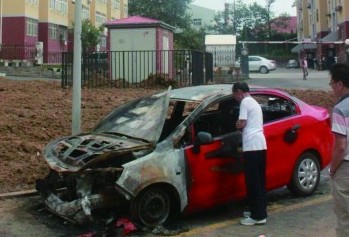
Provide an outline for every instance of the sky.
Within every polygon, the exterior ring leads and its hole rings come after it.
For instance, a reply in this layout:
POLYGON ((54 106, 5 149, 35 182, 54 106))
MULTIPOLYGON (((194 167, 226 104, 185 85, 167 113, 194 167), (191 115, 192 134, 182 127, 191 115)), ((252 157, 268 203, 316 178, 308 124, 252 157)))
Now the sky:
MULTIPOLYGON (((291 16, 296 16, 296 8, 291 6, 293 5, 294 0, 276 0, 272 5, 272 10, 275 14, 277 16, 283 13, 287 13, 291 16)), ((227 3, 232 3, 235 1, 233 0, 195 0, 191 3, 193 4, 204 7, 212 9, 218 11, 218 10, 222 10, 224 9, 224 5, 227 1, 227 3)), ((243 3, 248 4, 255 2, 264 7, 266 4, 266 0, 244 0, 243 3)))

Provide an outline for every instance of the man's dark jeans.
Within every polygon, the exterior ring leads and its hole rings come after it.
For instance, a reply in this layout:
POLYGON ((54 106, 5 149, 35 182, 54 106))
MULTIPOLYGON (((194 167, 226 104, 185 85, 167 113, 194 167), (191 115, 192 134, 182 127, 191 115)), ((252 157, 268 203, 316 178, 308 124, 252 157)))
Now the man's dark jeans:
POLYGON ((251 214, 250 218, 257 220, 261 220, 267 218, 266 204, 267 206, 266 193, 266 150, 260 150, 258 151, 249 151, 243 152, 245 178, 247 190, 247 198, 248 204, 250 208, 251 214))

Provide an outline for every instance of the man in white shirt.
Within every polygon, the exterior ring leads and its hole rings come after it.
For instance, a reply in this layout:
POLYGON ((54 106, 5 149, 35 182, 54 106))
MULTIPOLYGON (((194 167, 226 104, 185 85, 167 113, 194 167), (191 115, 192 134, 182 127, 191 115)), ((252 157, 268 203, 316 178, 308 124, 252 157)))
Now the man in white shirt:
POLYGON ((245 219, 241 219, 241 224, 246 225, 265 224, 267 217, 266 204, 267 206, 265 185, 266 175, 266 154, 267 148, 266 141, 263 130, 263 116, 261 108, 257 101, 249 95, 249 86, 244 82, 238 82, 233 85, 232 90, 234 99, 240 102, 240 109, 239 118, 236 124, 236 128, 242 130, 242 142, 244 165, 244 169, 247 192, 247 200, 250 208, 250 212, 244 212, 245 219))
POLYGON ((301 60, 301 65, 303 72, 303 80, 304 80, 308 79, 306 78, 308 75, 308 64, 306 56, 305 58, 304 56, 301 60))

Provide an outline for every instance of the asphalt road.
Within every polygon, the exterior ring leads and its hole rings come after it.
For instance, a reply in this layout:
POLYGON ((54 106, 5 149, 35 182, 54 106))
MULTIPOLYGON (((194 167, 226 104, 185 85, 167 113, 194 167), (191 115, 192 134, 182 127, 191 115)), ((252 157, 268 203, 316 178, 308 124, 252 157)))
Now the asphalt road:
POLYGON ((303 80, 303 75, 301 69, 292 69, 278 68, 274 71, 272 71, 267 74, 254 73, 250 73, 250 79, 246 80, 247 83, 255 85, 270 87, 278 88, 297 89, 308 89, 329 90, 332 88, 328 85, 330 77, 329 75, 329 71, 319 71, 312 69, 309 70, 309 74, 307 80, 303 80))

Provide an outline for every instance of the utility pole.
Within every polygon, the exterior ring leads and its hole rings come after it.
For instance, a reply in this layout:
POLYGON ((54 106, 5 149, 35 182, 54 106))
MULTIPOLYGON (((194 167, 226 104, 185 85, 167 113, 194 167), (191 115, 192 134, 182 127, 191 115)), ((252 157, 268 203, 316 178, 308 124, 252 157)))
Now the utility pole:
POLYGON ((1 0, 0 10, 1 14, 0 23, 1 27, 0 28, 0 50, 2 45, 2 40, 3 24, 3 0, 1 0))
POLYGON ((74 58, 73 65, 73 89, 72 110, 72 135, 75 135, 81 132, 81 63, 82 45, 81 41, 82 23, 82 0, 75 0, 75 13, 74 36, 74 45, 73 60, 74 58))

